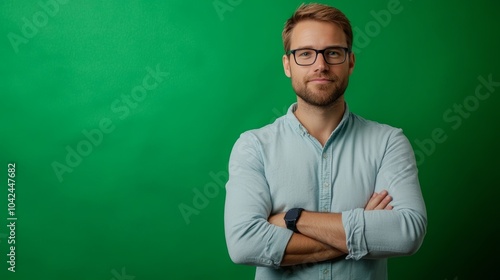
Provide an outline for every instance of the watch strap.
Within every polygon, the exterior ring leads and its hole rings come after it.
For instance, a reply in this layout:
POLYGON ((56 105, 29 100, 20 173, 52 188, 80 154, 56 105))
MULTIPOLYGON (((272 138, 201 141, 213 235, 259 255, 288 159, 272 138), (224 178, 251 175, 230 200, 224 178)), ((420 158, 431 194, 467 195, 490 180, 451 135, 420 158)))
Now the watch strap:
POLYGON ((287 228, 297 233, 299 233, 298 229, 297 228, 297 222, 301 214, 304 209, 302 208, 293 208, 289 210, 288 210, 284 217, 285 223, 287 228))

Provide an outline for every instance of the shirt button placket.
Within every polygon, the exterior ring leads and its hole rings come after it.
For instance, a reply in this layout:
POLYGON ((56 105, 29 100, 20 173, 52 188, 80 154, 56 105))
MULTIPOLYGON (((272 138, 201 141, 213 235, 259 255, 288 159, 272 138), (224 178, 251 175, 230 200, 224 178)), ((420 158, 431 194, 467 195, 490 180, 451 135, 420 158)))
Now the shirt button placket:
POLYGON ((329 266, 326 264, 322 264, 319 270, 319 279, 323 280, 327 280, 331 279, 331 272, 329 266))
POLYGON ((330 270, 328 269, 324 269, 323 271, 323 275, 324 279, 331 279, 330 270))
MULTIPOLYGON (((330 179, 331 168, 328 162, 328 153, 325 149, 320 156, 321 166, 321 170, 319 170, 321 175, 320 190, 319 211, 324 212, 330 212, 331 196, 331 177, 330 179)), ((325 264, 320 264, 319 269, 319 279, 331 279, 330 274, 330 269, 329 265, 325 264)))
POLYGON ((324 150, 321 156, 322 176, 321 188, 320 193, 321 193, 319 209, 322 212, 330 212, 331 194, 331 190, 330 177, 331 167, 329 166, 328 159, 328 151, 324 150))
POLYGON ((327 173, 327 164, 326 160, 327 156, 325 151, 324 150, 321 156, 321 171, 322 175, 321 178, 322 178, 320 190, 319 211, 323 212, 327 212, 328 208, 327 206, 328 198, 328 189, 329 185, 327 181, 328 178, 327 173))

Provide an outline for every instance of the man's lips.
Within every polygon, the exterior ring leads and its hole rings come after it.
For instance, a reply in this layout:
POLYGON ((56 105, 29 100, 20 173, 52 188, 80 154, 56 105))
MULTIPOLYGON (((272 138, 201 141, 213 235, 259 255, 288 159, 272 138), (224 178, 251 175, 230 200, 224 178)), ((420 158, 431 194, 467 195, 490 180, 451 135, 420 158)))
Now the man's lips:
POLYGON ((318 83, 332 83, 333 81, 333 80, 326 78, 313 78, 309 80, 309 82, 318 83))

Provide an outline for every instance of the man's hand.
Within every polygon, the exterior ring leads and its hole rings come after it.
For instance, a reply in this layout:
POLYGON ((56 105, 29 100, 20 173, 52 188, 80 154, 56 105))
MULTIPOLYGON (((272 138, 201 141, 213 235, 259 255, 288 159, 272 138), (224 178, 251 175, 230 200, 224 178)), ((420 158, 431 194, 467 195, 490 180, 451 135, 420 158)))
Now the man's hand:
MULTIPOLYGON (((327 260, 330 260, 344 255, 348 253, 344 228, 343 229, 341 213, 327 213, 311 212, 304 210, 298 223, 300 234, 293 234, 287 246, 284 257, 281 264, 283 266, 327 260)), ((365 206, 365 211, 376 210, 391 210, 394 208, 388 204, 392 201, 392 197, 388 195, 388 191, 384 190, 382 192, 373 194, 365 206)), ((284 217, 286 213, 278 213, 267 218, 269 223, 279 227, 286 228, 284 217)))
POLYGON ((364 209, 367 210, 391 210, 394 208, 388 204, 392 201, 392 197, 388 195, 388 191, 384 190, 380 193, 373 193, 372 197, 370 199, 364 209))
POLYGON ((284 213, 280 213, 273 215, 272 215, 268 218, 268 222, 271 224, 281 227, 286 228, 286 223, 285 225, 284 217, 286 213, 282 212, 284 213))

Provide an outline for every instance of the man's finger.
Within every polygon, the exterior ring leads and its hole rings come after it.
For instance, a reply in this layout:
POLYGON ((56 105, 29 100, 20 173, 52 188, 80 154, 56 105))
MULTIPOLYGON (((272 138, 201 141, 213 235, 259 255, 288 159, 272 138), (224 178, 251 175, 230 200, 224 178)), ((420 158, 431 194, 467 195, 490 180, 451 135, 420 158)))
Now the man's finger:
POLYGON ((386 195, 375 208, 375 210, 381 210, 386 208, 392 200, 392 197, 390 196, 386 193, 386 195))
POLYGON ((376 210, 385 209, 386 206, 392 201, 392 197, 387 194, 389 193, 385 190, 381 191, 383 192, 378 193, 374 193, 370 199, 365 207, 365 210, 376 210))
POLYGON ((380 202, 384 197, 377 193, 374 193, 370 199, 365 207, 365 210, 374 210, 375 208, 380 202))

